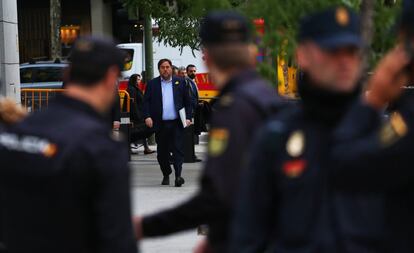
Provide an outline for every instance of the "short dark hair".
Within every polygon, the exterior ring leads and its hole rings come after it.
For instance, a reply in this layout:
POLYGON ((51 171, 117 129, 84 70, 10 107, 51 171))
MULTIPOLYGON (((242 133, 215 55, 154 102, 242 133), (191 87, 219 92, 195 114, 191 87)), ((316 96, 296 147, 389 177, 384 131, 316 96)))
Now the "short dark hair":
POLYGON ((196 68, 196 66, 192 64, 189 64, 186 68, 187 73, 188 72, 189 68, 196 68))
POLYGON ((70 63, 67 68, 65 81, 69 84, 73 84, 85 86, 92 86, 104 79, 109 70, 113 67, 117 67, 121 72, 123 68, 125 56, 123 51, 118 48, 113 40, 99 37, 82 37, 77 40, 73 46, 69 58, 70 63))
POLYGON ((137 81, 139 74, 134 74, 132 75, 131 75, 128 81, 128 86, 136 86, 137 81))
POLYGON ((159 70, 162 64, 166 62, 168 62, 171 67, 173 66, 171 60, 167 59, 161 59, 160 61, 159 59, 158 66, 158 70, 159 70))

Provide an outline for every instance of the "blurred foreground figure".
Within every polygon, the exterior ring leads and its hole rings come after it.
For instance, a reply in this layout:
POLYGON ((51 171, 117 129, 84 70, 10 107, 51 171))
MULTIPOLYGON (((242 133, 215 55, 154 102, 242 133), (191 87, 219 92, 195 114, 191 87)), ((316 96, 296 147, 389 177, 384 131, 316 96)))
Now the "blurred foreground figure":
POLYGON ((1 204, 4 212, 1 219, 5 247, 9 253, 37 252, 41 253, 72 253, 76 252, 93 253, 132 253, 137 252, 131 221, 131 212, 127 145, 111 137, 111 128, 107 122, 107 116, 114 99, 114 88, 123 63, 122 53, 113 42, 102 39, 90 38, 82 38, 77 41, 71 54, 71 63, 67 70, 66 91, 52 102, 47 110, 28 116, 25 120, 0 133, 0 178, 1 204))
POLYGON ((10 99, 6 98, 0 98, 0 124, 4 124, 8 125, 10 124, 14 124, 21 121, 27 114, 27 113, 21 106, 17 105, 16 106, 16 102, 10 99))
POLYGON ((333 150, 333 162, 337 165, 334 176, 334 184, 338 189, 354 193, 363 192, 386 192, 386 239, 387 247, 384 247, 384 252, 396 252, 403 253, 414 252, 414 187, 414 155, 414 97, 411 89, 401 89, 406 85, 414 84, 414 1, 405 1, 399 28, 399 43, 379 64, 368 84, 368 93, 362 100, 356 103, 336 133, 336 146, 333 150), (389 103, 393 104, 395 111, 391 113, 388 120, 383 123, 382 112, 389 103))
POLYGON ((255 56, 250 44, 251 38, 248 21, 238 14, 230 12, 215 12, 210 14, 203 20, 200 33, 205 61, 214 83, 220 90, 220 98, 215 105, 215 112, 212 118, 207 162, 201 180, 201 188, 197 194, 189 200, 175 208, 142 218, 136 218, 136 229, 139 237, 161 236, 196 227, 203 224, 209 224, 208 239, 212 252, 227 252, 229 225, 232 216, 234 203, 234 197, 239 185, 239 176, 246 166, 245 162, 249 156, 248 149, 255 131, 261 126, 264 120, 281 106, 281 102, 277 97, 274 89, 257 74, 253 69, 255 56))
POLYGON ((355 253, 378 252, 382 249, 382 197, 374 194, 360 195, 333 192, 328 176, 333 168, 329 163, 328 155, 331 147, 331 134, 346 112, 353 101, 358 98, 361 58, 360 51, 362 44, 359 28, 359 16, 344 7, 337 7, 305 17, 301 21, 297 54, 297 60, 304 74, 299 83, 300 102, 298 107, 282 113, 274 120, 267 124, 259 136, 253 149, 253 156, 245 177, 236 216, 230 253, 239 253, 272 252, 317 253, 333 253, 338 252, 355 253))
MULTIPOLYGON (((15 101, 7 98, 0 98, 0 134, 5 131, 6 127, 7 127, 23 120, 27 113, 23 108, 17 105, 15 101)), ((0 219, 0 252, 6 252, 4 241, 3 220, 0 219)), ((3 217, 4 213, 3 212, 3 204, 1 192, 0 193, 0 217, 3 217)), ((0 151, 1 153, 1 146, 0 151)))

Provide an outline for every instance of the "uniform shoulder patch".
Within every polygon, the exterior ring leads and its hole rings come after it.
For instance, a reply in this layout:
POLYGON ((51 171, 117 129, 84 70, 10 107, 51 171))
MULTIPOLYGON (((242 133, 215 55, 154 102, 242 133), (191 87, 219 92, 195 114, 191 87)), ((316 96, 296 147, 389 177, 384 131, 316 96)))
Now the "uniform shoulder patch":
POLYGON ((210 135, 208 147, 209 155, 213 157, 217 157, 222 155, 226 150, 228 145, 228 141, 230 134, 228 129, 222 128, 214 128, 210 130, 210 135))
POLYGON ((407 134, 408 130, 407 124, 402 116, 399 112, 394 112, 391 116, 389 120, 383 125, 380 131, 380 136, 379 136, 381 144, 384 146, 389 146, 393 144, 403 137, 407 134))
POLYGON ((300 156, 304 153, 305 147, 305 135, 303 131, 301 130, 296 130, 291 133, 291 134, 286 143, 286 150, 287 152, 290 156, 295 158, 300 156))
POLYGON ((220 100, 220 106, 226 107, 230 106, 234 103, 234 99, 233 95, 229 94, 222 96, 220 100))

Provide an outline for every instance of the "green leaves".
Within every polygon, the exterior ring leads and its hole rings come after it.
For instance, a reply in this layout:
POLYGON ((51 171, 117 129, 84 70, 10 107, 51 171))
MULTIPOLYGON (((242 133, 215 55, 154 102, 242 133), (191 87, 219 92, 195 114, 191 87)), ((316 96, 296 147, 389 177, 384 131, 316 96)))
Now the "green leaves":
MULTIPOLYGON (((337 5, 344 5, 359 11, 362 0, 248 0, 136 0, 124 0, 125 5, 131 10, 137 10, 141 16, 145 13, 151 15, 156 21, 159 27, 158 39, 172 46, 177 47, 189 46, 193 49, 199 49, 198 31, 201 19, 207 12, 216 9, 229 9, 241 11, 251 19, 263 18, 265 22, 265 34, 260 45, 267 50, 266 54, 273 59, 282 54, 284 58, 290 62, 294 61, 294 50, 298 29, 298 24, 301 17, 315 11, 337 5)), ((393 45, 395 38, 392 28, 394 24, 401 4, 401 0, 397 0, 397 4, 389 4, 389 0, 377 0, 375 10, 375 33, 372 47, 371 64, 373 64, 393 45)), ((269 68, 261 67, 267 72, 275 66, 269 68)))

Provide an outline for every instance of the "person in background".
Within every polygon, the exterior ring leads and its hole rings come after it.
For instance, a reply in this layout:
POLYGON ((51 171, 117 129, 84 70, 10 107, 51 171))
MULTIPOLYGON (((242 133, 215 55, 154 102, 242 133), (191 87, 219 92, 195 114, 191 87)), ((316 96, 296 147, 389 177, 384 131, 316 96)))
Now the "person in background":
POLYGON ((178 76, 179 70, 179 68, 177 66, 173 65, 172 68, 172 75, 174 76, 178 76))
MULTIPOLYGON (((129 94, 132 100, 130 108, 130 118, 133 125, 132 129, 141 127, 145 127, 143 112, 143 104, 144 96, 143 92, 139 89, 139 85, 141 82, 141 76, 138 74, 133 74, 129 79, 127 90, 126 90, 129 94)), ((143 138, 142 140, 144 148, 144 154, 146 155, 156 152, 150 149, 148 143, 147 138, 143 138)), ((137 154, 139 146, 136 142, 135 137, 131 144, 131 153, 137 154)), ((136 129, 139 131, 147 132, 146 129, 136 129)), ((132 130, 131 136, 132 138, 134 134, 134 130, 132 130)), ((143 133, 142 133, 142 135, 148 135, 143 133)), ((147 133, 150 134, 152 133, 147 133)))
MULTIPOLYGON (((194 121, 194 122, 198 122, 198 117, 199 113, 196 113, 199 105, 199 96, 198 89, 197 85, 195 81, 196 77, 196 69, 195 65, 191 64, 186 67, 186 68, 182 67, 180 69, 182 68, 182 72, 186 74, 185 75, 184 77, 189 88, 191 98, 192 112, 192 117, 194 121)), ((195 125, 191 130, 194 132, 190 135, 193 136, 193 143, 197 144, 198 142, 198 135, 195 134, 195 125)), ((194 152, 193 162, 201 162, 202 160, 197 157, 194 152)))
POLYGON ((185 182, 182 176, 182 166, 184 159, 184 153, 183 148, 184 140, 183 136, 184 132, 184 127, 191 126, 191 99, 189 95, 188 87, 183 79, 177 77, 172 75, 172 62, 168 59, 161 59, 158 63, 159 77, 155 78, 148 82, 144 98, 144 105, 143 112, 146 125, 155 131, 155 136, 157 144, 157 157, 163 176, 162 185, 170 185, 169 176, 172 172, 169 160, 169 153, 172 148, 175 174, 175 187, 181 187, 185 182), (185 119, 181 119, 180 110, 185 109, 185 119))
POLYGON ((186 68, 183 66, 182 66, 178 68, 178 71, 177 76, 184 79, 187 78, 186 68))

